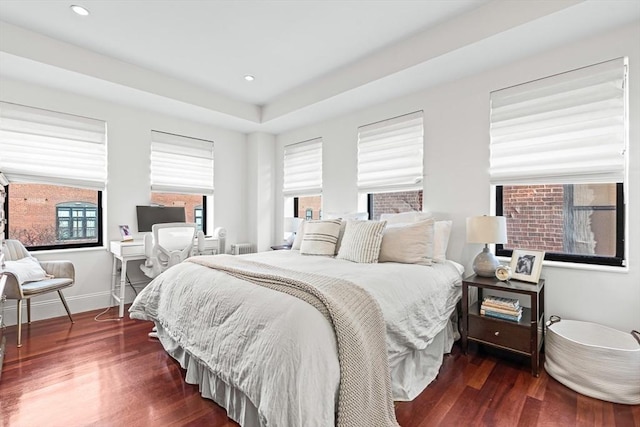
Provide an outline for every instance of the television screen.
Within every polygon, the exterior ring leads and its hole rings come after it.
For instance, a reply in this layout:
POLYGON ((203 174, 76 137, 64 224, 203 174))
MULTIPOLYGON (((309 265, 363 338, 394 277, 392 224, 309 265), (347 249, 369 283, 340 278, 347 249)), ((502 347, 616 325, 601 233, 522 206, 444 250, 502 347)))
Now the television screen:
POLYGON ((153 224, 166 223, 182 222, 182 223, 186 222, 185 210, 184 207, 147 206, 136 206, 137 214, 138 232, 151 232, 153 224))

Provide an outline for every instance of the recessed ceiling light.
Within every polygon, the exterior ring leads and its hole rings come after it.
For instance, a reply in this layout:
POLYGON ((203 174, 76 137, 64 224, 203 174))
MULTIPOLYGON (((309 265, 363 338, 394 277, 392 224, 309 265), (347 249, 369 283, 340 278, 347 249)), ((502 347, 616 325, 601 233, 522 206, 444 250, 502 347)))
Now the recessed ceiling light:
POLYGON ((72 11, 81 16, 88 16, 89 14, 89 10, 81 6, 77 5, 71 5, 70 7, 72 11))
POLYGON ((250 82, 255 80, 255 77, 252 75, 245 75, 244 78, 245 80, 250 82))

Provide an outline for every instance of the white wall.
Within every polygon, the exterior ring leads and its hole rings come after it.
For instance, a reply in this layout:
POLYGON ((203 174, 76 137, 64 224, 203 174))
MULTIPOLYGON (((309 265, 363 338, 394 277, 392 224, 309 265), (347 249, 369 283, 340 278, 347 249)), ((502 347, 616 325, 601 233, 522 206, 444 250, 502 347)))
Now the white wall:
MULTIPOLYGON (((247 142, 244 134, 102 101, 55 90, 3 79, 0 83, 0 100, 105 120, 107 124, 108 140, 108 184, 103 196, 106 242, 104 248, 56 251, 45 251, 34 254, 41 259, 70 259, 76 268, 76 285, 64 291, 72 313, 106 307, 109 303, 112 258, 107 248, 109 240, 120 239, 118 224, 129 224, 132 230, 137 231, 135 206, 148 204, 150 200, 149 162, 150 130, 159 130, 214 141, 215 166, 214 226, 224 226, 227 230, 227 250, 232 242, 247 241, 245 208, 246 204, 246 168, 247 142)), ((32 310, 34 320, 64 315, 64 310, 56 294, 51 294, 34 299, 32 310)), ((15 304, 8 303, 5 311, 7 324, 15 324, 15 304)), ((133 292, 127 288, 127 299, 132 300, 133 292)), ((209 224, 207 233, 212 233, 213 227, 209 224)), ((24 159, 28 162, 28 152, 24 159)))
MULTIPOLYGON (((480 245, 467 245, 465 241, 465 217, 491 213, 492 200, 488 174, 489 160, 489 95, 490 91, 622 56, 630 57, 630 131, 628 203, 628 269, 606 269, 570 268, 546 264, 542 270, 546 281, 546 312, 568 318, 597 322, 625 331, 640 328, 640 211, 640 46, 640 23, 630 26, 461 80, 433 88, 336 119, 288 132, 277 136, 276 168, 279 172, 276 183, 276 200, 282 200, 282 150, 285 145, 321 136, 324 142, 323 179, 323 211, 355 211, 357 207, 356 166, 356 143, 358 126, 418 110, 424 110, 426 179, 424 189, 425 209, 455 220, 448 252, 449 258, 461 262, 471 272, 471 260, 480 249, 480 245)), ((283 218, 282 203, 276 202, 275 218, 283 218)), ((281 235, 281 225, 277 224, 276 235, 281 235)))

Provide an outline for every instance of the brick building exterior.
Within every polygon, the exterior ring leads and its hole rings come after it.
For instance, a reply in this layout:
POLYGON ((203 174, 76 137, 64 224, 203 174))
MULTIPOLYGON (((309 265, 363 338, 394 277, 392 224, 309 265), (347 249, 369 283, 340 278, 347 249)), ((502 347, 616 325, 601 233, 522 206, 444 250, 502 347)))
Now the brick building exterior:
POLYGON ((505 186, 503 192, 503 214, 507 219, 507 228, 508 244, 504 247, 511 248, 522 248, 534 250, 545 250, 551 252, 564 252, 564 185, 534 185, 532 186, 505 186))
MULTIPOLYGON (((9 185, 8 201, 9 205, 8 218, 8 237, 20 240, 26 247, 52 245, 62 243, 59 237, 57 225, 57 208, 64 206, 92 206, 97 208, 97 191, 67 187, 55 186, 40 184, 14 184, 9 185)), ((86 239, 65 239, 64 242, 78 242, 97 241, 97 237, 86 239)))
POLYGON ((395 213, 415 211, 421 211, 423 204, 423 193, 420 189, 419 191, 411 191, 384 193, 377 193, 373 194, 373 210, 370 214, 372 220, 378 220, 381 214, 390 213, 395 213))

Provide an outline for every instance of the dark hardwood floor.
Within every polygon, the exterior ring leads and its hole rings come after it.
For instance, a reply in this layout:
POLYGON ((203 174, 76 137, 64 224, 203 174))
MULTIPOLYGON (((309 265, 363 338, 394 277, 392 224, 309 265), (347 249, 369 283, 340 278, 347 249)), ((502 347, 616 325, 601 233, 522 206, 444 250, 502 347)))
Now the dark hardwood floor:
MULTIPOLYGON (((3 426, 201 426, 238 426, 227 418, 224 410, 211 401, 201 398, 197 387, 184 383, 184 373, 176 362, 165 353, 158 341, 148 338, 150 323, 131 320, 127 317, 117 322, 95 322, 97 311, 73 315, 77 323, 71 325, 66 316, 23 326, 23 346, 20 350, 15 347, 16 326, 6 328, 7 350, 0 383, 0 418, 3 426)), ((499 357, 488 352, 475 351, 466 357, 456 343, 451 355, 446 356, 438 378, 414 401, 396 403, 397 420, 404 427, 453 426, 640 426, 640 406, 619 405, 601 401, 578 394, 560 384, 543 371, 539 378, 531 377, 527 360, 499 357)), ((112 310, 104 317, 113 317, 116 310, 112 310)))

